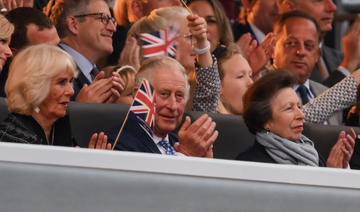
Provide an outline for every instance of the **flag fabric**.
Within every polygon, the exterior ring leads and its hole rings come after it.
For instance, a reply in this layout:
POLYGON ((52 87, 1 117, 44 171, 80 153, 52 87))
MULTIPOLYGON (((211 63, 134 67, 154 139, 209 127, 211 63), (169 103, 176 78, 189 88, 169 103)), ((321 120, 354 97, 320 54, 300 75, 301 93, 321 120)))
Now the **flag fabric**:
POLYGON ((139 133, 139 130, 146 133, 149 139, 153 140, 154 117, 155 111, 155 94, 154 90, 151 85, 147 80, 143 80, 143 81, 136 94, 132 105, 131 106, 119 132, 114 143, 113 148, 115 148, 120 137, 120 143, 122 134, 134 134, 131 136, 135 137, 140 136, 139 140, 140 139, 145 139, 140 137, 145 133, 139 133))
POLYGON ((172 26, 167 29, 157 31, 149 33, 143 33, 139 36, 142 41, 142 46, 143 56, 144 58, 148 58, 154 56, 169 56, 173 58, 177 57, 176 56, 176 47, 177 35, 178 31, 176 27, 172 26))

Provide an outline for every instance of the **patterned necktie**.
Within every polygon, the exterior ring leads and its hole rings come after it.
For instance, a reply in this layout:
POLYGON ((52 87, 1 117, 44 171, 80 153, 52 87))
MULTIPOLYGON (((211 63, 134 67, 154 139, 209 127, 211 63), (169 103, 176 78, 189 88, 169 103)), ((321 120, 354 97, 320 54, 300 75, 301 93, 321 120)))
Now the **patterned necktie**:
POLYGON ((169 142, 163 139, 158 143, 165 149, 165 154, 168 155, 173 155, 175 154, 175 150, 169 143, 169 142))
POLYGON ((90 73, 91 79, 94 80, 94 79, 99 72, 99 69, 95 66, 94 66, 90 73))
POLYGON ((307 88, 303 85, 299 85, 299 87, 297 89, 298 93, 299 92, 301 99, 303 105, 304 105, 309 102, 309 100, 307 92, 307 88))

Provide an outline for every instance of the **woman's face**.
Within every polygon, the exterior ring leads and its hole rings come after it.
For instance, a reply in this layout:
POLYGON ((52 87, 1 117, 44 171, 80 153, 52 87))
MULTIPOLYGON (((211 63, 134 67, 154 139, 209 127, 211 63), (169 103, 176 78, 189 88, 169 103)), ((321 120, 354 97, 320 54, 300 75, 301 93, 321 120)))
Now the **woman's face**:
POLYGON ((228 111, 233 114, 243 114, 243 96, 247 90, 253 82, 252 77, 252 71, 247 61, 239 54, 235 54, 229 59, 222 63, 222 67, 224 71, 224 76, 222 82, 221 96, 221 100, 223 104, 228 111))
POLYGON ((187 71, 194 70, 195 68, 194 62, 196 57, 196 55, 193 50, 194 39, 190 34, 188 26, 187 28, 187 23, 186 18, 181 24, 180 22, 178 37, 177 43, 176 60, 180 62, 187 71))
POLYGON ((50 86, 50 91, 48 95, 45 99, 39 106, 40 110, 39 114, 48 119, 49 120, 56 120, 66 115, 66 110, 71 97, 74 93, 72 81, 73 79, 73 73, 69 70, 65 70, 51 79, 50 86))
POLYGON ((211 45, 211 52, 215 50, 215 49, 218 45, 220 41, 220 35, 218 27, 218 25, 214 10, 211 5, 210 3, 205 0, 198 0, 200 1, 195 1, 189 4, 189 7, 193 13, 194 13, 205 19, 207 23, 207 38, 209 41, 211 45))
POLYGON ((10 42, 10 38, 3 38, 5 39, 0 39, 0 73, 2 70, 4 65, 5 65, 7 58, 11 57, 12 55, 12 53, 9 47, 10 42))
POLYGON ((279 90, 275 95, 270 101, 272 112, 272 118, 265 124, 264 128, 278 135, 291 141, 295 141, 300 139, 303 129, 304 115, 301 109, 301 104, 299 99, 295 92, 292 88, 284 88, 279 90))

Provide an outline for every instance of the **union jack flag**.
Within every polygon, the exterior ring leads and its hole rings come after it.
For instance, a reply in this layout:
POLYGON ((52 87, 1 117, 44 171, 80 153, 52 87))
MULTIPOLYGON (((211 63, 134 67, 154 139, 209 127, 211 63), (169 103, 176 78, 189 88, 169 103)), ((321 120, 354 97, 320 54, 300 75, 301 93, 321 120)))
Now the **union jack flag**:
POLYGON ((140 87, 137 92, 132 105, 128 111, 132 112, 142 119, 149 126, 153 129, 154 123, 155 102, 154 90, 150 84, 147 80, 143 80, 143 81, 140 87))
POLYGON ((148 58, 154 56, 169 56, 173 58, 177 57, 176 56, 176 48, 177 34, 178 30, 174 27, 170 27, 170 28, 149 33, 143 33, 139 36, 142 41, 142 49, 144 58, 148 58))
MULTIPOLYGON (((126 117, 116 137, 113 147, 113 149, 122 149, 116 146, 120 146, 125 134, 131 134, 138 139, 144 139, 139 132, 139 130, 145 132, 150 140, 153 140, 154 117, 155 109, 155 95, 154 90, 150 84, 147 80, 143 80, 143 81, 135 96, 133 103, 130 108, 126 117)), ((113 132, 110 132, 109 135, 110 137, 114 137, 113 132)))

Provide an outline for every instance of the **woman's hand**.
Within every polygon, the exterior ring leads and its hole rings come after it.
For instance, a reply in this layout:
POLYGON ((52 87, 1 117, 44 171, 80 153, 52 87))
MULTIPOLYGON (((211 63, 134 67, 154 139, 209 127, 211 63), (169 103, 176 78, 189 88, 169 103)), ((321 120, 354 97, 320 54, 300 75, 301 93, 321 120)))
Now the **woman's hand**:
POLYGON ((204 48, 208 45, 207 36, 207 25, 205 19, 194 14, 191 14, 187 16, 189 30, 190 32, 193 36, 196 41, 196 42, 195 46, 200 49, 204 48))
MULTIPOLYGON (((196 42, 193 45, 199 49, 206 49, 210 44, 210 43, 207 39, 207 25, 205 19, 194 14, 191 14, 187 16, 189 30, 196 42)), ((208 48, 210 49, 204 53, 200 54, 197 55, 197 61, 200 67, 204 68, 209 67, 213 64, 213 61, 210 50, 212 48, 208 48)))
POLYGON ((93 134, 90 140, 88 148, 95 149, 102 149, 111 150, 112 148, 112 147, 111 143, 107 143, 107 136, 103 133, 105 132, 102 132, 98 134, 96 133, 93 134))
POLYGON ((345 131, 341 131, 337 142, 333 147, 330 153, 327 162, 327 166, 329 167, 342 168, 347 168, 352 155, 354 150, 355 141, 356 135, 355 131, 351 128, 350 130, 350 134, 346 134, 345 131))

